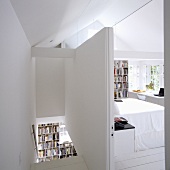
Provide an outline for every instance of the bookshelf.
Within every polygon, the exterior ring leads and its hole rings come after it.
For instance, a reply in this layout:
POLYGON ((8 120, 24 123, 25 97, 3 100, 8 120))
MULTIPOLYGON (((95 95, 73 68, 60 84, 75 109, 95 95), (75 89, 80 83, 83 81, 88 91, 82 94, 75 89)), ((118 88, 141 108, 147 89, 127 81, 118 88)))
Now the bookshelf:
POLYGON ((124 98, 128 97, 128 61, 126 60, 115 60, 114 63, 114 97, 115 99, 124 98))
POLYGON ((69 136, 67 131, 65 129, 65 125, 64 125, 60 123, 48 123, 46 124, 39 124, 38 127, 38 162, 43 162, 58 159, 60 159, 73 156, 77 156, 77 154, 73 144, 69 136))
POLYGON ((67 130, 66 129, 64 124, 63 123, 60 127, 60 140, 59 144, 60 148, 60 159, 69 157, 73 156, 77 156, 77 154, 74 146, 69 135, 67 130))

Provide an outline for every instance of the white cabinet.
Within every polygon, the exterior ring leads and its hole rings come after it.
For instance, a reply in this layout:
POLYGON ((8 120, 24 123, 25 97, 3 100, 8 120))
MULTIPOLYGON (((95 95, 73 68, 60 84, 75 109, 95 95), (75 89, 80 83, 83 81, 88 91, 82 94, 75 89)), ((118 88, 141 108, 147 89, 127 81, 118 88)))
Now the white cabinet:
POLYGON ((130 92, 129 90, 128 95, 129 96, 127 97, 132 98, 138 99, 137 94, 134 92, 130 92))
POLYGON ((151 94, 143 93, 129 92, 128 93, 130 98, 134 98, 139 99, 138 95, 139 96, 145 96, 145 101, 156 104, 163 106, 164 106, 164 97, 161 97, 155 96, 151 94))
POLYGON ((163 106, 164 106, 164 97, 150 96, 146 96, 146 101, 149 102, 163 106))
POLYGON ((115 131, 114 136, 115 136, 114 145, 114 150, 115 156, 118 156, 122 154, 129 153, 134 153, 135 149, 135 129, 127 129, 125 130, 121 130, 115 131))

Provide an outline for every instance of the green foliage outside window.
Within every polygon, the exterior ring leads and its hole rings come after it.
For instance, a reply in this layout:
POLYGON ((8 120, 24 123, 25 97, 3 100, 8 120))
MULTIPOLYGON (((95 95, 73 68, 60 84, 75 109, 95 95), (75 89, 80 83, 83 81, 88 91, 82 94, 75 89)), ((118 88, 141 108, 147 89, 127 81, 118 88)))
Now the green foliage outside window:
POLYGON ((151 66, 151 82, 153 82, 153 87, 154 89, 152 90, 158 91, 159 90, 159 86, 160 82, 159 81, 160 67, 161 66, 157 65, 155 66, 151 66))

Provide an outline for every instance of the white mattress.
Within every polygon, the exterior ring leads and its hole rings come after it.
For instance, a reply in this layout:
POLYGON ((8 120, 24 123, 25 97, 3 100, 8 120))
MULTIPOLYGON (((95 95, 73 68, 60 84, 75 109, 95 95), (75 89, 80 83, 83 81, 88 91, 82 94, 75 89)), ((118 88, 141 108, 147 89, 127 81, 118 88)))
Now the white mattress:
POLYGON ((115 102, 115 109, 117 106, 117 110, 116 113, 127 119, 129 123, 135 126, 135 147, 136 151, 139 151, 153 148, 158 147, 164 146, 164 107, 159 105, 154 104, 140 100, 136 99, 126 98, 128 99, 123 99, 123 102, 115 102))

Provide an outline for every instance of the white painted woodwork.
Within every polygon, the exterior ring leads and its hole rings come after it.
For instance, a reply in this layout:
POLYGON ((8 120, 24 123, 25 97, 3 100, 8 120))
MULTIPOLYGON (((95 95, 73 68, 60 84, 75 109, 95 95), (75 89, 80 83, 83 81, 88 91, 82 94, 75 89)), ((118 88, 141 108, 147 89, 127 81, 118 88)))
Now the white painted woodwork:
MULTIPOLYGON (((115 163, 116 170, 130 169, 131 168, 133 169, 137 167, 138 166, 142 166, 146 164, 147 166, 147 164, 151 164, 155 162, 155 163, 160 162, 159 167, 161 167, 162 170, 165 167, 163 166, 164 164, 163 162, 165 158, 164 157, 164 153, 158 153, 160 154, 149 155, 149 156, 134 158, 136 159, 131 159, 115 163)), ((161 170, 158 167, 155 169, 159 170, 161 170)), ((154 170, 154 169, 150 169, 153 170, 154 170)), ((145 165, 144 167, 146 167, 145 165)))
POLYGON ((163 99, 159 99, 158 104, 162 106, 166 106, 164 104, 164 97, 163 99))
POLYGON ((80 156, 75 156, 77 157, 72 157, 63 159, 53 160, 49 162, 36 163, 31 165, 31 170, 88 170, 86 165, 82 157, 80 156))
POLYGON ((150 96, 146 96, 146 101, 149 102, 160 105, 164 106, 164 97, 150 96))
POLYGON ((45 48, 41 47, 32 47, 31 50, 31 56, 34 57, 38 57, 53 58, 71 58, 75 56, 75 49, 58 48, 47 48, 43 47, 45 48))
POLYGON ((170 14, 170 1, 168 0, 164 0, 164 39, 165 45, 164 49, 165 55, 165 75, 165 147, 166 165, 166 170, 169 170, 170 168, 170 133, 170 123, 169 125, 170 117, 170 82, 170 66, 169 68, 170 62, 170 49, 169 45, 170 43, 170 31, 169 33, 170 27, 170 22, 169 18, 170 14))
POLYGON ((127 153, 132 154, 130 153, 134 153, 135 149, 135 129, 126 129, 128 130, 123 130, 115 131, 114 134, 114 155, 116 156, 121 155, 127 153))
POLYGON ((36 58, 36 117, 39 118, 43 117, 60 116, 64 116, 65 112, 65 86, 64 63, 64 59, 54 58, 38 58, 40 57, 36 58))
POLYGON ((154 170, 165 170, 165 156, 164 147, 160 147, 158 148, 150 149, 142 151, 136 152, 130 154, 128 153, 116 156, 115 158, 115 162, 116 170, 128 169, 129 170, 147 170, 145 169, 154 170))
POLYGON ((56 123, 60 122, 65 123, 65 116, 58 116, 54 117, 48 117, 36 118, 36 124, 38 127, 38 124, 43 124, 52 123, 56 123))
MULTIPOLYGON (((65 115, 66 127, 78 153, 79 154, 83 155, 83 157, 89 170, 110 170, 114 168, 112 167, 109 168, 110 160, 108 151, 110 134, 108 128, 109 123, 110 119, 111 108, 113 97, 111 98, 110 88, 113 88, 109 81, 111 75, 110 72, 110 68, 112 56, 112 48, 108 48, 113 45, 111 39, 114 37, 110 36, 109 38, 109 33, 113 31, 111 28, 105 28, 98 33, 79 47, 76 50, 76 57, 73 59, 67 59, 65 67, 66 71, 65 83, 66 81, 65 90, 65 115)), ((112 161, 114 161, 112 157, 112 161)))
MULTIPOLYGON (((163 60, 164 58, 164 53, 162 52, 156 52, 140 51, 127 51, 115 50, 114 53, 115 59, 118 59, 122 60, 124 59, 133 60, 137 59, 135 60, 163 60)), ((115 43, 116 45, 116 42, 115 43)))
POLYGON ((26 34, 31 45, 34 45, 42 41, 48 39, 45 43, 49 45, 47 46, 54 46, 54 42, 56 41, 57 45, 63 41, 63 37, 65 38, 73 34, 73 32, 77 31, 77 21, 80 16, 82 12, 88 4, 89 2, 86 0, 78 1, 80 0, 61 1, 56 1, 54 0, 50 1, 50 3, 45 0, 39 0, 35 2, 34 0, 25 0, 21 2, 22 1, 16 0, 11 0, 11 2, 14 8, 22 26, 26 34), (50 42, 51 40, 54 40, 51 44, 50 42))
POLYGON ((137 94, 133 92, 128 91, 130 92, 128 92, 128 97, 131 98, 133 98, 138 99, 137 94))
POLYGON ((165 162, 163 159, 163 161, 149 162, 151 163, 143 164, 138 166, 127 168, 125 169, 128 170, 165 170, 165 162))
POLYGON ((119 162, 129 160, 134 159, 134 160, 139 157, 144 157, 153 155, 158 154, 163 154, 165 151, 165 147, 160 147, 158 148, 150 149, 142 151, 136 152, 129 154, 129 153, 121 155, 116 156, 115 158, 115 162, 119 162))

